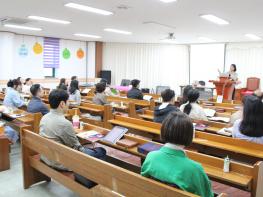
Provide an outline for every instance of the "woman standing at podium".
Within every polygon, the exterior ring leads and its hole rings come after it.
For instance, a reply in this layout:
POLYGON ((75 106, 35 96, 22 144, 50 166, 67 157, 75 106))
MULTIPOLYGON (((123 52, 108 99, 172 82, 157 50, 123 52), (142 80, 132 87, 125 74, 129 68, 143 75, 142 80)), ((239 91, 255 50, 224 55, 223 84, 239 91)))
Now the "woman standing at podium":
MULTIPOLYGON (((221 72, 218 68, 218 71, 220 75, 220 76, 224 76, 229 78, 231 80, 235 82, 239 81, 238 80, 238 77, 236 65, 235 64, 231 64, 230 66, 230 70, 228 72, 222 73, 221 72)), ((235 87, 234 87, 232 96, 232 100, 234 100, 235 96, 235 87)))

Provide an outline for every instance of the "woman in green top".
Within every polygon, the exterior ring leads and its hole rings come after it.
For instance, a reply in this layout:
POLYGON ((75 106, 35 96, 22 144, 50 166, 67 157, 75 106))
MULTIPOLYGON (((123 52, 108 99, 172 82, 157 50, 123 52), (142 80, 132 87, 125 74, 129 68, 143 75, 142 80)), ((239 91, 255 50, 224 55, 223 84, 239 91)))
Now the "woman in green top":
POLYGON ((143 176, 153 178, 169 184, 175 185, 181 189, 200 196, 205 197, 214 197, 213 192, 211 188, 211 184, 204 170, 200 164, 192 160, 187 157, 183 147, 188 146, 192 143, 193 135, 193 125, 191 120, 188 116, 181 112, 172 112, 167 116, 162 125, 161 132, 161 136, 162 140, 166 143, 160 150, 149 153, 146 158, 141 169, 141 173, 143 176))

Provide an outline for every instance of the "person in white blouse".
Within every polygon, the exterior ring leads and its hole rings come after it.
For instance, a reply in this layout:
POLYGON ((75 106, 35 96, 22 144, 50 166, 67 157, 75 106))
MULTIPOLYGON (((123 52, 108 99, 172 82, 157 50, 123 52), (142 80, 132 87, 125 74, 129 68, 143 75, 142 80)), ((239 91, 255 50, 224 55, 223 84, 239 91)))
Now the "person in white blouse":
POLYGON ((22 88, 22 93, 26 94, 30 94, 30 89, 33 84, 33 82, 31 78, 27 78, 25 81, 25 82, 22 88))
POLYGON ((74 105, 80 105, 81 101, 81 95, 79 89, 79 82, 77 80, 73 80, 72 82, 71 80, 69 91, 70 95, 69 96, 69 101, 73 101, 74 103, 74 105))
POLYGON ((188 92, 188 102, 180 106, 180 110, 188 115, 189 115, 190 118, 198 120, 203 120, 207 121, 208 120, 204 111, 204 110, 197 102, 200 95, 198 91, 199 90, 193 89, 188 92))

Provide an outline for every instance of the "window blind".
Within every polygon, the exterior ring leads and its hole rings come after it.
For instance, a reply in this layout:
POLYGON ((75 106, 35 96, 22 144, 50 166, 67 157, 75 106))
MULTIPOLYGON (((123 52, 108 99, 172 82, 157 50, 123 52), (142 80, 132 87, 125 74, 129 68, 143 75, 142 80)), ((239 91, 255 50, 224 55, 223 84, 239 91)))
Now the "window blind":
POLYGON ((57 38, 51 38, 45 37, 44 40, 44 48, 43 61, 44 68, 59 68, 60 60, 59 62, 60 56, 60 40, 57 38))

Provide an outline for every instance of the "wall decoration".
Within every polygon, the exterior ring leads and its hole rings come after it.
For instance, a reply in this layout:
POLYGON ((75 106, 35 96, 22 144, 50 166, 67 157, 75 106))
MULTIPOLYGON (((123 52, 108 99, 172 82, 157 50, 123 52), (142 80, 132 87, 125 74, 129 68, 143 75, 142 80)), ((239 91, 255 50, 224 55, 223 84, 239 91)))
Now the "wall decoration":
POLYGON ((23 57, 29 56, 28 55, 28 49, 25 44, 22 44, 19 49, 19 51, 18 51, 20 56, 23 57))
POLYGON ((78 49, 76 54, 79 59, 82 59, 84 56, 84 50, 83 52, 82 48, 80 48, 78 49))
POLYGON ((63 58, 65 59, 69 59, 71 55, 70 51, 68 50, 70 49, 65 48, 63 51, 63 58))
POLYGON ((33 47, 33 52, 37 55, 42 53, 43 52, 43 48, 41 44, 37 42, 36 42, 33 47))

